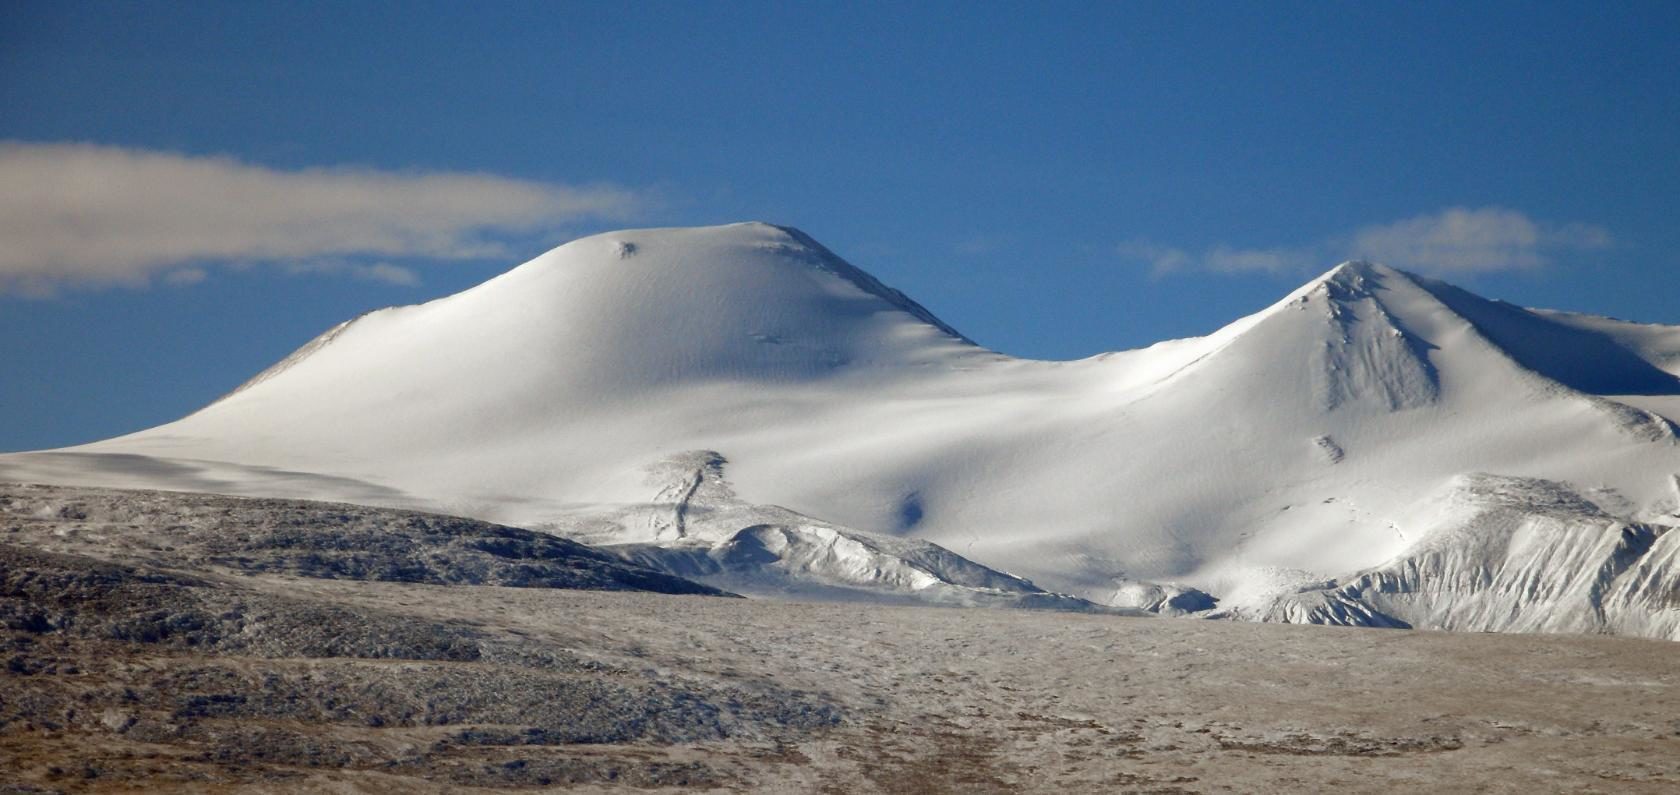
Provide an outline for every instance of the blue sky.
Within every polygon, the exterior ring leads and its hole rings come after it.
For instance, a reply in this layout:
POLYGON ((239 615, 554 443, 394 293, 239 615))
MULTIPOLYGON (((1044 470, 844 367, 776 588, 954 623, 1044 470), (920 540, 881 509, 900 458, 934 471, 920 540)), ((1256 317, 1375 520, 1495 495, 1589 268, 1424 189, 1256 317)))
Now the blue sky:
POLYGON ((987 346, 1020 356, 1069 359, 1207 331, 1263 306, 1347 256, 1373 256, 1515 302, 1680 324, 1675 252, 1680 246, 1680 5, 1672 3, 587 3, 58 3, 9 4, 0 20, 0 259, 0 451, 80 443, 168 421, 201 406, 329 326, 364 310, 451 294, 568 238, 609 228, 764 220, 798 226, 987 346))

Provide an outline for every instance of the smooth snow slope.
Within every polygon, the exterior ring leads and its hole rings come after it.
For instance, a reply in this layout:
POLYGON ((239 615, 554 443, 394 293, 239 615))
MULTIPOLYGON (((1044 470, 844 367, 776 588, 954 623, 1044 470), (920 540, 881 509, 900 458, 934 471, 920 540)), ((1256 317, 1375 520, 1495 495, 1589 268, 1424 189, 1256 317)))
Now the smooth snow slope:
MULTIPOLYGON (((0 478, 334 499, 432 510, 571 533, 593 542, 678 544, 652 520, 688 482, 668 462, 697 452, 726 458, 732 499, 790 510, 820 524, 931 541, 978 562, 1101 602, 1135 604, 1160 594, 1147 583, 1180 583, 1213 593, 1226 616, 1357 621, 1357 616, 1279 608, 1282 599, 1404 559, 1447 523, 1433 507, 1475 489, 1474 474, 1561 484, 1611 520, 1662 528, 1677 508, 1678 329, 1524 310, 1374 264, 1345 263, 1267 309, 1208 336, 1070 362, 1025 361, 986 351, 797 231, 747 223, 717 228, 624 231, 573 241, 474 289, 424 305, 380 310, 338 328, 221 401, 170 425, 66 451, 0 457, 0 478)), ((709 544, 741 529, 718 521, 709 544)))

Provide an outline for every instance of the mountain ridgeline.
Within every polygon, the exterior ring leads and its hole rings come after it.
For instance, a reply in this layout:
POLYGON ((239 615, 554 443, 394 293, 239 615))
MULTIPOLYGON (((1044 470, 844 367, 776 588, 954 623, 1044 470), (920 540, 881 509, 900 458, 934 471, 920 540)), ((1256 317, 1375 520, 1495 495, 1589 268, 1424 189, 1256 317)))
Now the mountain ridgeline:
POLYGON ((470 290, 425 304, 378 311, 337 327, 219 401, 177 422, 82 447, 0 456, 0 480, 324 500, 437 512, 564 535, 651 567, 741 594, 1153 612, 1257 620, 1481 630, 1600 632, 1679 638, 1680 496, 1680 329, 1517 307, 1375 263, 1343 263, 1267 308, 1207 336, 1065 362, 1022 360, 981 348, 920 305, 793 229, 743 223, 716 228, 627 230, 575 240, 470 290))

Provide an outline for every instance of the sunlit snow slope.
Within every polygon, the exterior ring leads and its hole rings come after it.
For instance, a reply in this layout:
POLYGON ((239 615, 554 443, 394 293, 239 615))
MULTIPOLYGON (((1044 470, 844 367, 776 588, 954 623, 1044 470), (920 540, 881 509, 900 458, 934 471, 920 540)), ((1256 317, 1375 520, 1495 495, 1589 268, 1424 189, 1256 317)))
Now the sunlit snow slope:
MULTIPOLYGON (((1680 329, 1518 308, 1375 264, 1345 263, 1263 311, 1207 336, 1065 363, 1014 359, 976 347, 922 308, 792 229, 743 224, 713 228, 622 231, 574 241, 466 292, 423 305, 380 310, 336 328, 222 400, 178 422, 84 447, 0 457, 0 479, 320 498, 433 510, 571 534, 590 542, 702 551, 793 536, 763 528, 803 528, 775 565, 782 584, 813 577, 857 588, 918 589, 915 572, 891 575, 822 534, 831 531, 929 541, 977 562, 1096 602, 1258 619, 1467 628, 1680 633, 1670 528, 1680 524, 1680 454, 1673 421, 1680 416, 1680 329)), ((863 546, 899 562, 917 556, 871 540, 863 546)))

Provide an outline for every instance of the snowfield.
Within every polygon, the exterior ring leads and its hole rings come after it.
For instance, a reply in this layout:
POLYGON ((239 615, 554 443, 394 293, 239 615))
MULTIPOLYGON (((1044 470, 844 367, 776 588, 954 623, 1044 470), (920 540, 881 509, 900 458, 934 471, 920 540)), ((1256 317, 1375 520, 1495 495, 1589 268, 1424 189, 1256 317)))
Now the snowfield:
POLYGON ((1258 620, 1473 630, 1620 633, 1679 640, 1680 448, 1680 329, 1520 308, 1373 263, 1344 263, 1262 311, 1206 336, 1067 362, 1025 361, 986 350, 800 232, 758 223, 709 228, 620 231, 573 241, 466 292, 421 305, 379 310, 335 328, 216 403, 168 425, 81 447, 0 456, 0 480, 313 499, 432 511, 562 534, 644 564, 740 593, 1149 611, 1258 620))

